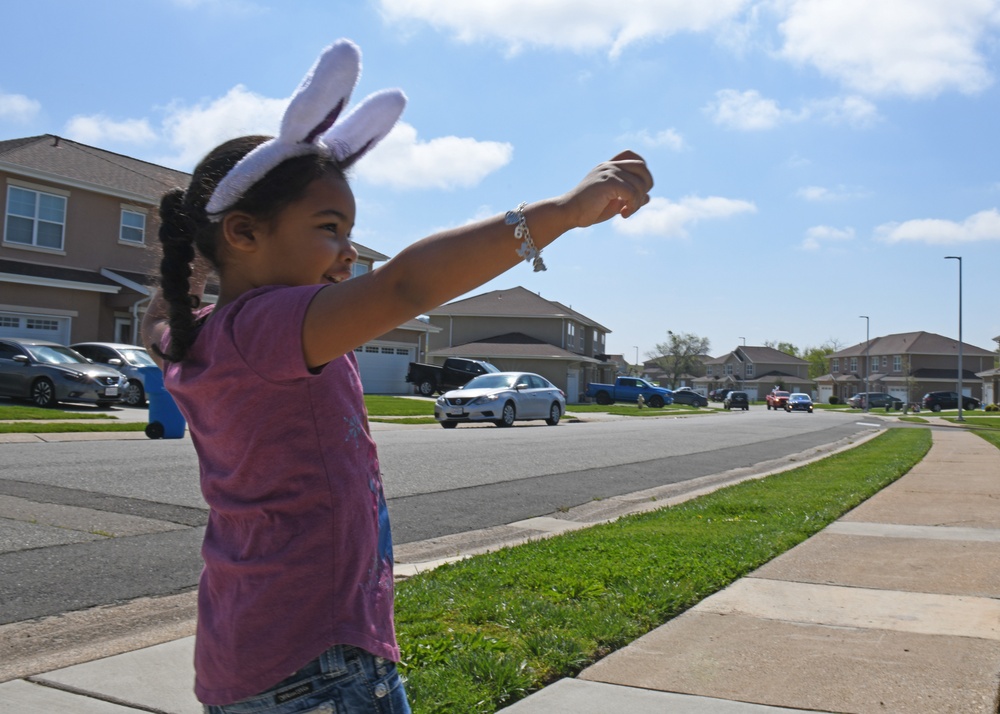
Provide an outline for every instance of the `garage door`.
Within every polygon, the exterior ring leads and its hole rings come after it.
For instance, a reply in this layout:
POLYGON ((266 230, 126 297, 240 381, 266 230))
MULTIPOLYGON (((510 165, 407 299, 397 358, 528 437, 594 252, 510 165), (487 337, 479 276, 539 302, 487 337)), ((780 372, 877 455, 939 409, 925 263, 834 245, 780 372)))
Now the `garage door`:
POLYGON ((414 348, 398 345, 371 343, 354 351, 359 365, 364 392, 368 394, 409 394, 414 391, 405 379, 409 364, 413 359, 412 355, 414 348))
POLYGON ((68 345, 70 336, 70 318, 47 315, 39 315, 23 313, 0 312, 0 337, 14 337, 46 340, 68 345))

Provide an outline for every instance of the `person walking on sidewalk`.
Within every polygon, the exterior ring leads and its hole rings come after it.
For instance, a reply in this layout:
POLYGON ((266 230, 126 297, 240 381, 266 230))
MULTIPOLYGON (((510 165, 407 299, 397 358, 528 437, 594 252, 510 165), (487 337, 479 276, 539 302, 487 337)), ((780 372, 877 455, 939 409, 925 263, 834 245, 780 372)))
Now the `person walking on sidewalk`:
POLYGON ((524 260, 544 271, 540 251, 564 232, 634 213, 647 202, 653 179, 642 157, 627 151, 597 166, 564 195, 520 206, 504 215, 424 238, 369 273, 349 280, 358 254, 350 239, 357 205, 344 173, 393 128, 406 99, 396 90, 375 93, 339 122, 360 70, 360 52, 344 39, 326 49, 291 100, 277 137, 242 137, 222 144, 200 161, 187 188, 169 191, 160 202, 161 284, 143 321, 143 340, 164 369, 166 385, 187 420, 200 465, 202 491, 211 511, 204 541, 195 654, 195 693, 211 714, 300 712, 336 701, 336 711, 409 712, 409 706, 394 663, 400 658, 393 625, 392 543, 376 448, 369 430, 354 349, 407 321, 484 283, 524 260), (217 273, 221 290, 216 306, 199 307, 208 264, 217 273))

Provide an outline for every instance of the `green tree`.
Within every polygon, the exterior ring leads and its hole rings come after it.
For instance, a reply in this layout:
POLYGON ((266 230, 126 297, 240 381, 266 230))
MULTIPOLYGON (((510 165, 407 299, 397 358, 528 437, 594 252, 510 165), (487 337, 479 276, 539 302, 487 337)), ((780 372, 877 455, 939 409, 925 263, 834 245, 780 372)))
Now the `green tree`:
POLYGON ((818 377, 829 373, 829 356, 840 349, 839 344, 833 340, 829 340, 818 347, 806 347, 801 357, 809 362, 808 375, 810 379, 815 379, 818 377))
POLYGON ((700 337, 692 333, 674 333, 668 329, 668 341, 655 345, 655 351, 650 356, 666 374, 667 381, 671 387, 676 387, 679 377, 684 374, 699 376, 704 375, 704 366, 699 356, 708 354, 710 347, 710 339, 700 337))

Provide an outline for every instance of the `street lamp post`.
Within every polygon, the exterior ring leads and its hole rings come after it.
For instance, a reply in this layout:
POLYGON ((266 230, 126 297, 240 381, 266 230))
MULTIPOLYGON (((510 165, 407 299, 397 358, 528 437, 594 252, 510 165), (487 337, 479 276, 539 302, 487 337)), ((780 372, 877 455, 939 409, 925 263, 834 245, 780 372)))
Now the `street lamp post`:
POLYGON ((634 346, 636 356, 635 361, 636 376, 640 376, 641 372, 638 362, 638 346, 634 346))
POLYGON ((865 389, 864 410, 867 414, 869 410, 869 393, 870 351, 870 321, 869 316, 858 316, 866 320, 866 347, 865 370, 865 389))
POLYGON ((745 346, 746 344, 746 339, 747 338, 743 337, 738 338, 742 340, 742 345, 745 346))
POLYGON ((957 382, 958 390, 958 414, 957 421, 964 422, 963 413, 963 346, 962 323, 962 257, 958 256, 946 256, 945 259, 954 259, 958 261, 959 271, 959 298, 958 302, 959 310, 958 337, 958 378, 957 382))

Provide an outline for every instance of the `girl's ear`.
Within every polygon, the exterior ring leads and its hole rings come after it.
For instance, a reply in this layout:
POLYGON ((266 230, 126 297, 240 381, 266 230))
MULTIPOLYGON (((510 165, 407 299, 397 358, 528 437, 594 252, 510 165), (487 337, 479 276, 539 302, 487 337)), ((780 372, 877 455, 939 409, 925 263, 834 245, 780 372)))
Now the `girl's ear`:
POLYGON ((226 214, 221 223, 222 237, 228 247, 242 253, 252 253, 258 249, 259 244, 255 236, 259 221, 249 214, 238 211, 233 211, 226 214))

